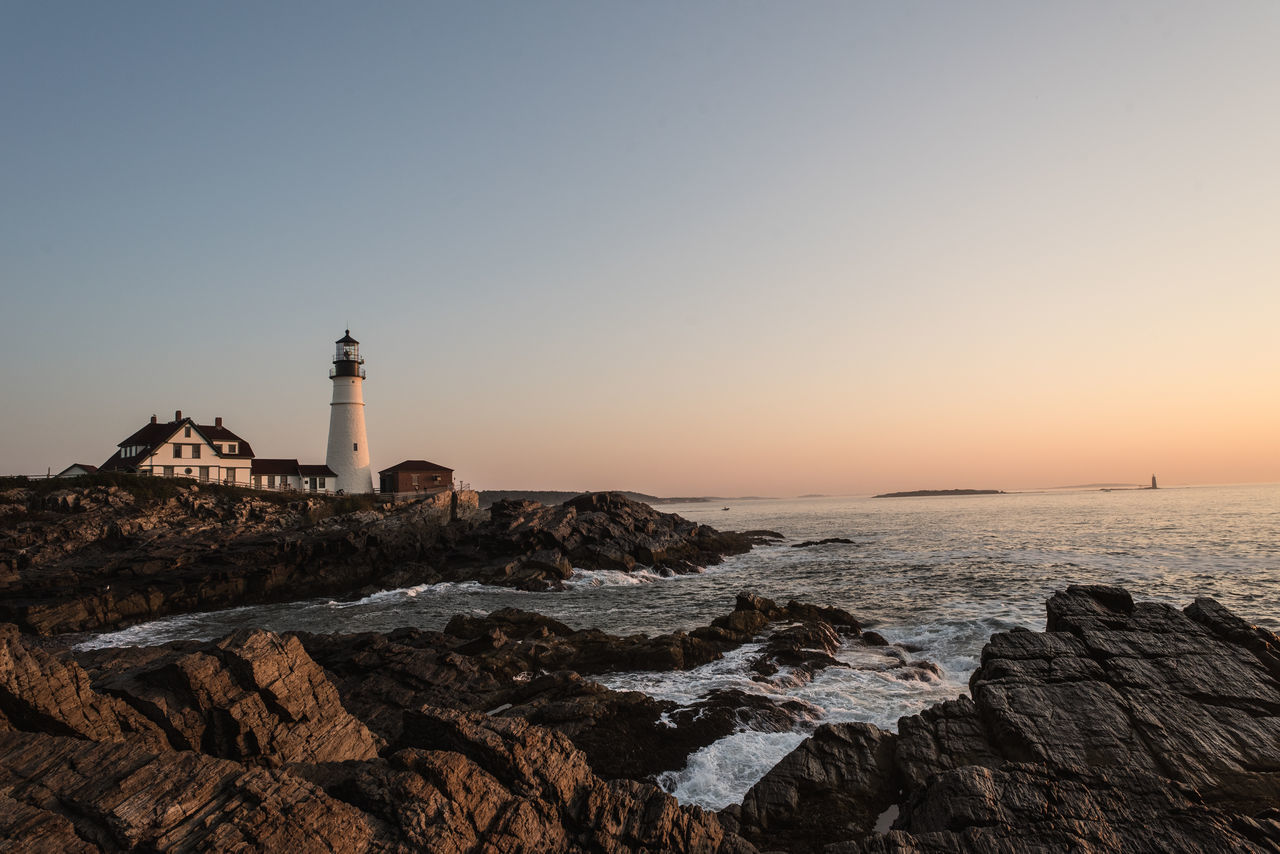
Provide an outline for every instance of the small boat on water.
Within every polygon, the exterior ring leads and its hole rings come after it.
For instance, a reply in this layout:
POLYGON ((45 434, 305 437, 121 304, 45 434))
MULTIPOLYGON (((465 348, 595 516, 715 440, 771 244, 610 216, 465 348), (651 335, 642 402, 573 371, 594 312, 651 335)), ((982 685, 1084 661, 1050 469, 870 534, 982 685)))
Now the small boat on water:
POLYGON ((726 511, 730 510, 730 507, 726 506, 722 508, 722 511, 726 511))

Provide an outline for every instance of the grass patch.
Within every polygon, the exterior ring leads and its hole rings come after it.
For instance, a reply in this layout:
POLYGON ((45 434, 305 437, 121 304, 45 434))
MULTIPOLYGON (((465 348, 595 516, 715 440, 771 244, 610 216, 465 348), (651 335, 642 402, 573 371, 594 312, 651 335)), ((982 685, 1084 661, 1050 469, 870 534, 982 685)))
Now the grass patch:
POLYGON ((40 497, 71 488, 116 487, 144 502, 164 501, 188 491, 192 485, 197 486, 201 493, 231 498, 255 499, 261 501, 281 505, 309 499, 323 501, 327 506, 325 515, 335 515, 373 508, 380 503, 377 496, 372 494, 334 496, 321 493, 262 490, 210 482, 200 482, 190 479, 147 476, 118 472, 101 472, 70 478, 52 478, 0 477, 0 492, 15 489, 26 489, 40 497))

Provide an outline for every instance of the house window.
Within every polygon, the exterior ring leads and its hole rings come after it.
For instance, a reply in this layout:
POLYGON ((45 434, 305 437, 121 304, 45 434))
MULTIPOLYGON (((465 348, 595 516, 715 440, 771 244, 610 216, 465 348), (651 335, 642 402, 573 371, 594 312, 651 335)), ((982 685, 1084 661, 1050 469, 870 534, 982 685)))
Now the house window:
POLYGON ((323 477, 319 477, 318 484, 320 489, 326 489, 326 479, 323 477))
POLYGON ((189 467, 185 467, 183 472, 187 475, 191 475, 193 470, 189 467))
POLYGON ((275 488, 276 484, 276 479, 274 475, 270 475, 272 476, 268 476, 268 488, 275 488))
POLYGON ((174 466, 163 466, 163 475, 166 477, 174 477, 174 466))
POLYGON ((173 457, 176 459, 182 458, 183 454, 182 453, 183 445, 174 443, 173 448, 173 457))
POLYGON ((227 446, 227 454, 237 454, 237 445, 234 443, 229 443, 227 446))
POLYGON ((191 458, 201 458, 201 446, 197 444, 190 445, 191 451, 191 458))
POLYGON ((201 482, 209 482, 210 466, 200 466, 199 469, 199 478, 201 482))
POLYGON ((441 479, 442 478, 438 475, 434 475, 433 478, 433 482, 439 483, 441 479))
POLYGON ((358 443, 353 443, 353 451, 358 451, 358 443))

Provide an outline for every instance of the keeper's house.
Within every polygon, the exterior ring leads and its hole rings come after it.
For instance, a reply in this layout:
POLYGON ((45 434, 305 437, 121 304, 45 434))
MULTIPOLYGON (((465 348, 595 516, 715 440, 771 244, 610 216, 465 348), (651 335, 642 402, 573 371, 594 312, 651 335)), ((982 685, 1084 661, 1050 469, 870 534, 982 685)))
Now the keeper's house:
POLYGON ((406 460, 397 465, 379 472, 379 492, 385 494, 408 495, 416 494, 421 495, 447 491, 453 487, 453 470, 424 460, 406 460))
POLYGON ((211 425, 198 425, 190 418, 184 418, 180 409, 172 422, 160 423, 153 414, 150 422, 120 443, 117 452, 100 467, 100 472, 120 471, 154 476, 179 477, 249 486, 254 454, 249 444, 224 426, 221 416, 211 425))

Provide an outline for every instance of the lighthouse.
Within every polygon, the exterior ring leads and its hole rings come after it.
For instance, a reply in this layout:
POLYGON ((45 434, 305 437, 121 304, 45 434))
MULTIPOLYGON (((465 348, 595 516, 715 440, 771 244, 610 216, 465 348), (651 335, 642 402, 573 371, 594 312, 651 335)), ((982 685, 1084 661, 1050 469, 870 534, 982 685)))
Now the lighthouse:
POLYGON ((329 376, 333 384, 326 464, 336 474, 336 488, 347 493, 373 493, 369 451, 367 441, 362 384, 366 375, 359 352, 359 342, 352 338, 348 328, 342 338, 336 341, 336 350, 329 376))

